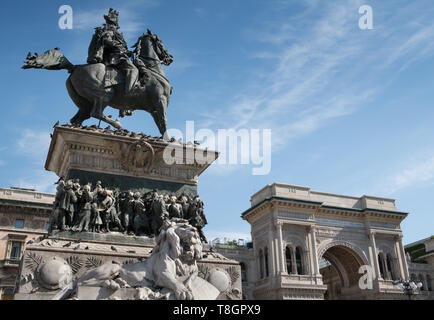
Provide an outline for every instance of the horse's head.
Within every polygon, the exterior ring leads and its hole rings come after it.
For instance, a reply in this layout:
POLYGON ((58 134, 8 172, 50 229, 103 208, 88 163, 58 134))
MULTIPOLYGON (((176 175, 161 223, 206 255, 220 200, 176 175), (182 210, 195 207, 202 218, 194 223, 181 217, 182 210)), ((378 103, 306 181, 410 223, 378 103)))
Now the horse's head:
POLYGON ((148 28, 147 33, 145 33, 141 36, 136 44, 136 54, 142 58, 157 58, 165 65, 170 65, 173 61, 173 57, 167 50, 164 46, 161 40, 157 35, 152 33, 148 28))

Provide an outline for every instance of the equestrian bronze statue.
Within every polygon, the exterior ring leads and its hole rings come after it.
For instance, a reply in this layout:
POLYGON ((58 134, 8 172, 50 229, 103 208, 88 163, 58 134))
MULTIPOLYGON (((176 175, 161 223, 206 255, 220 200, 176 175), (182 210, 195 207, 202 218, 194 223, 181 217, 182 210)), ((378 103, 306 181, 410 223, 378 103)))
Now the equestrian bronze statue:
POLYGON ((151 114, 163 138, 167 139, 167 119, 166 112, 169 102, 172 89, 161 65, 170 65, 173 61, 173 57, 165 48, 160 38, 149 30, 141 36, 133 47, 135 51, 130 51, 122 34, 118 30, 118 12, 110 8, 109 14, 104 16, 106 23, 101 27, 96 28, 89 46, 87 64, 81 65, 73 65, 57 48, 47 51, 41 55, 28 53, 23 69, 34 68, 53 70, 67 69, 70 74, 66 82, 66 87, 71 98, 79 110, 70 121, 73 126, 81 126, 83 122, 91 117, 98 119, 107 123, 118 129, 123 129, 118 119, 114 120, 104 115, 104 109, 109 106, 119 110, 119 116, 132 115, 134 110, 145 110, 151 114))

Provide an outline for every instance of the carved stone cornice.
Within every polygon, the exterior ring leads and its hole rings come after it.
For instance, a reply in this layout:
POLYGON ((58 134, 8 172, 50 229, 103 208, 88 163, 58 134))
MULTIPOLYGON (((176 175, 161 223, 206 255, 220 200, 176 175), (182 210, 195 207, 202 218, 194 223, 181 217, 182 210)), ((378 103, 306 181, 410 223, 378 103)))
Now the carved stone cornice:
POLYGON ((67 177, 70 170, 78 170, 156 180, 176 182, 184 184, 197 185, 197 177, 219 156, 218 152, 199 148, 200 147, 165 141, 161 139, 149 138, 134 136, 120 136, 99 131, 85 130, 81 128, 69 128, 56 126, 54 131, 45 166, 47 170, 55 172, 59 176, 67 177), (163 160, 167 151, 173 150, 173 158, 175 162, 170 164, 163 160), (210 161, 202 162, 196 159, 196 153, 203 153, 207 155, 210 161))

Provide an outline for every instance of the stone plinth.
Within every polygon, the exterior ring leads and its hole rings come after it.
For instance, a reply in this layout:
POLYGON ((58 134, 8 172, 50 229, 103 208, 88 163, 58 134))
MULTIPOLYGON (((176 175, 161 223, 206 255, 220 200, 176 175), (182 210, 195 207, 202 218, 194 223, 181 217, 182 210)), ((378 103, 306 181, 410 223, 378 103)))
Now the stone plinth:
POLYGON ((80 179, 80 184, 102 182, 103 186, 123 190, 135 190, 145 192, 155 189, 163 192, 179 194, 183 192, 190 195, 197 195, 197 187, 198 177, 218 156, 218 152, 201 149, 192 144, 183 144, 131 133, 118 134, 116 131, 96 129, 74 128, 57 126, 54 131, 45 166, 46 170, 55 172, 58 176, 67 179, 80 179), (171 151, 174 163, 169 164, 163 158, 166 147, 171 151), (195 155, 199 153, 213 160, 202 163, 197 163, 195 155))
MULTIPOLYGON (((134 293, 132 289, 122 288, 116 291, 111 291, 105 288, 87 287, 74 287, 74 281, 79 278, 86 272, 108 262, 114 261, 120 264, 128 264, 143 261, 149 257, 155 244, 154 239, 143 236, 129 236, 118 233, 98 234, 82 232, 78 233, 65 231, 56 233, 48 238, 27 247, 20 268, 20 278, 18 282, 18 291, 14 299, 21 300, 41 300, 66 299, 73 290, 77 290, 79 300, 80 299, 134 299, 134 293), (72 274, 72 281, 64 288, 47 285, 42 275, 45 265, 53 261, 60 261, 69 266, 72 274)), ((208 245, 204 245, 203 258, 198 261, 199 278, 219 284, 219 292, 218 299, 241 299, 241 271, 239 262, 228 259, 212 250, 208 245)))

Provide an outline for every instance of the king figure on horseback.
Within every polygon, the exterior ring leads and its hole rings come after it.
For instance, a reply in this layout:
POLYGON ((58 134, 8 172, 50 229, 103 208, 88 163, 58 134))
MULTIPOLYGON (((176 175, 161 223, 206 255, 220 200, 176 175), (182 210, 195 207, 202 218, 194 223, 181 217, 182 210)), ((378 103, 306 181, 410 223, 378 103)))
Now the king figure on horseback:
POLYGON ((66 82, 66 87, 71 98, 78 108, 78 112, 70 121, 73 126, 81 126, 83 122, 91 117, 101 120, 119 129, 124 129, 118 121, 104 115, 104 110, 108 105, 118 110, 121 117, 132 114, 133 110, 144 110, 151 114, 163 138, 167 139, 167 119, 166 112, 169 102, 172 89, 161 65, 170 65, 173 61, 173 57, 165 48, 160 38, 149 30, 140 37, 134 46, 134 52, 130 51, 123 36, 118 30, 118 12, 110 8, 108 14, 103 16, 106 22, 102 27, 96 28, 89 46, 87 64, 81 65, 73 65, 57 48, 46 51, 43 55, 28 54, 23 69, 36 68, 54 70, 67 69, 70 75, 66 82))

